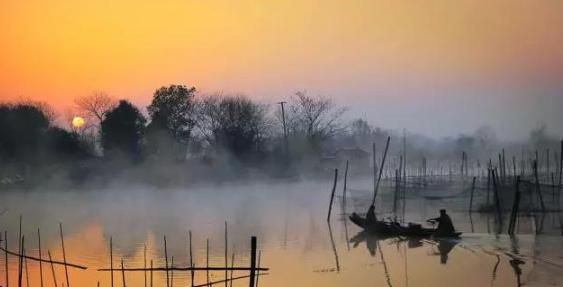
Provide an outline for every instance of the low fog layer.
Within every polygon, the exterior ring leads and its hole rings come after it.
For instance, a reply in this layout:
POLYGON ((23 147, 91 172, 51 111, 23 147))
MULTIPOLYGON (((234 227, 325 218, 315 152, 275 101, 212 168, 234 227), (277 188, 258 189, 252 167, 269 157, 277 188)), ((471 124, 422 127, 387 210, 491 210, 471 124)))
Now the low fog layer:
POLYGON ((0 105, 0 157, 4 163, 0 172, 1 188, 95 187, 106 186, 118 183, 136 183, 157 186, 182 186, 200 183, 211 183, 267 179, 283 180, 305 178, 324 178, 331 175, 334 168, 342 168, 347 160, 351 163, 351 176, 369 174, 373 165, 372 149, 375 144, 377 158, 381 158, 386 138, 391 137, 388 166, 385 175, 405 162, 409 173, 418 170, 424 160, 435 173, 458 168, 462 153, 467 154, 471 166, 481 167, 504 151, 509 161, 513 158, 523 161, 538 155, 539 165, 558 169, 560 152, 559 137, 550 133, 546 126, 542 125, 530 131, 527 139, 518 142, 499 139, 494 128, 484 126, 469 134, 458 134, 438 139, 405 130, 396 130, 375 126, 362 118, 356 118, 346 107, 337 105, 331 98, 298 92, 286 102, 268 105, 250 99, 242 95, 199 95, 193 87, 174 85, 157 89, 150 105, 145 108, 138 107, 126 100, 117 100, 101 92, 75 99, 75 110, 59 117, 47 104, 27 101, 7 103, 0 105), (72 123, 71 127, 57 126, 57 122, 72 123))

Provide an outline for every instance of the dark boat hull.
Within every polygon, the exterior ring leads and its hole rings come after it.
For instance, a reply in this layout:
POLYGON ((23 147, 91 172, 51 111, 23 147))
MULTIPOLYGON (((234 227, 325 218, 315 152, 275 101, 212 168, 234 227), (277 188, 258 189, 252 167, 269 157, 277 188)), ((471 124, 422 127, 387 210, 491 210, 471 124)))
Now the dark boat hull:
MULTIPOLYGON (((349 217, 352 222, 365 230, 369 232, 387 236, 395 236, 418 237, 428 238, 431 237, 439 237, 435 235, 436 230, 432 228, 424 228, 419 225, 413 225, 405 226, 398 223, 394 222, 377 221, 373 223, 368 223, 366 219, 354 213, 349 217)), ((463 233, 459 232, 456 232, 451 234, 438 236, 441 238, 457 238, 463 233)))

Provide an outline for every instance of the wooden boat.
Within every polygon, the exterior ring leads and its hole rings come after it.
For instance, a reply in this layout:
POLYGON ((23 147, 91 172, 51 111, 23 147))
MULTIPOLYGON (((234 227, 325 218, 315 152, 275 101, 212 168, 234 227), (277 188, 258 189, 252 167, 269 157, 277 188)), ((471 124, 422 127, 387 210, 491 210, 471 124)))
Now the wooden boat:
MULTIPOLYGON (((354 213, 348 218, 355 224, 367 231, 377 234, 385 236, 394 236, 417 237, 437 237, 433 235, 437 229, 431 228, 425 228, 418 224, 410 223, 406 225, 401 225, 400 223, 392 221, 377 221, 373 223, 368 223, 366 219, 362 217, 355 213, 354 213)), ((456 232, 445 236, 441 235, 440 238, 444 237, 447 238, 457 238, 463 233, 459 232, 456 232)))

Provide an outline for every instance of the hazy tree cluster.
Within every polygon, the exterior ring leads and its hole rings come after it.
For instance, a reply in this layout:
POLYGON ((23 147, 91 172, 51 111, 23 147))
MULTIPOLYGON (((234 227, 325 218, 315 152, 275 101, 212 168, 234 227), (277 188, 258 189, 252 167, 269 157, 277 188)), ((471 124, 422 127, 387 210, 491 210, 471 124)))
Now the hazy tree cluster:
POLYGON ((44 162, 72 160, 84 157, 87 153, 85 146, 83 146, 77 134, 65 130, 53 125, 54 115, 53 111, 46 104, 27 101, 10 104, 0 104, 0 158, 5 162, 15 163, 27 166, 44 162))
MULTIPOLYGON (((360 148, 370 153, 372 142, 383 144, 388 136, 395 138, 390 151, 393 157, 408 149, 409 160, 416 161, 423 157, 452 158, 465 151, 474 158, 488 158, 498 152, 501 145, 491 127, 483 127, 470 134, 462 134, 456 137, 437 140, 420 135, 387 130, 370 125, 365 119, 344 120, 346 108, 337 106, 330 98, 323 96, 312 96, 303 91, 295 93, 284 105, 260 103, 242 95, 198 94, 195 88, 182 85, 171 85, 156 89, 151 102, 146 108, 139 108, 127 100, 117 100, 104 93, 98 92, 76 99, 74 113, 85 118, 87 125, 66 129, 55 126, 55 112, 44 103, 22 102, 0 105, 0 160, 18 166, 19 171, 39 166, 43 163, 71 163, 73 171, 82 171, 76 165, 83 166, 93 162, 97 165, 109 164, 100 170, 111 172, 112 163, 120 163, 117 170, 123 170, 135 166, 151 167, 154 172, 168 173, 179 164, 187 169, 197 166, 207 166, 209 171, 229 167, 238 171, 254 168, 262 172, 288 170, 289 166, 302 171, 319 166, 322 158, 329 158, 337 150, 343 148, 360 148), (400 139, 409 137, 403 143, 400 139)), ((546 147, 556 146, 557 142, 543 126, 532 131, 526 146, 530 149, 542 149, 546 147)), ((184 169, 176 169, 182 178, 187 174, 184 169)))

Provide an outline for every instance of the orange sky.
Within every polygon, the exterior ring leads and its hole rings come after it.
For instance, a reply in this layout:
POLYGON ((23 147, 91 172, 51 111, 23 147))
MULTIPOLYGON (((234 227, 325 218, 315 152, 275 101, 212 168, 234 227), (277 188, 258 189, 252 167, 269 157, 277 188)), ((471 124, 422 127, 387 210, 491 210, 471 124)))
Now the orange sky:
MULTIPOLYGON (((370 115, 376 104, 416 110, 420 101, 436 104, 448 102, 447 108, 463 105, 468 97, 480 99, 467 101, 477 109, 481 99, 493 97, 497 106, 484 114, 483 122, 490 122, 498 128, 514 121, 509 114, 525 111, 529 104, 543 101, 545 106, 537 106, 528 120, 531 127, 541 121, 555 126, 563 118, 546 110, 556 102, 563 104, 560 80, 563 73, 563 2, 556 0, 522 1, 477 1, 473 0, 439 1, 199 1, 77 1, 1 0, 0 9, 0 99, 23 97, 48 101, 59 107, 69 106, 73 98, 99 90, 142 104, 149 102, 153 91, 161 85, 176 83, 193 85, 205 92, 221 91, 244 94, 267 101, 287 97, 294 91, 303 89, 332 96, 374 121, 389 125, 391 120, 380 119, 370 115), (502 105, 507 99, 514 101, 515 109, 507 109, 502 105)), ((424 125, 397 115, 397 110, 380 110, 381 114, 403 127, 425 131, 435 123, 430 120, 424 125)), ((458 128, 470 129, 481 123, 462 122, 458 128)), ((514 126, 513 133, 521 132, 514 126)))

